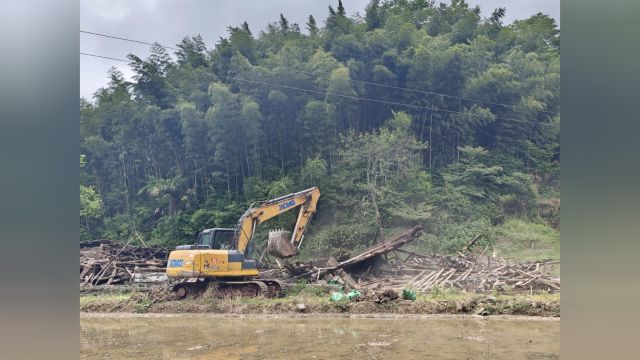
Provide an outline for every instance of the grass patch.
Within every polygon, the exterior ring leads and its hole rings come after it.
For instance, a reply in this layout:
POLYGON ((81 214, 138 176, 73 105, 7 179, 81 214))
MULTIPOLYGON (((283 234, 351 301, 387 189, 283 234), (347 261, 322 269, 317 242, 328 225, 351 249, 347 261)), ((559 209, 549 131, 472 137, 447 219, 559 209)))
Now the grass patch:
POLYGON ((81 308, 85 306, 98 301, 111 302, 124 302, 128 301, 131 297, 133 293, 120 293, 116 294, 102 294, 80 295, 80 306, 81 308))
POLYGON ((427 293, 421 293, 417 295, 417 300, 424 301, 451 301, 464 300, 468 299, 472 297, 472 293, 463 292, 455 288, 435 286, 427 293))
POLYGON ((496 229, 496 243, 494 247, 498 255, 504 257, 508 257, 517 261, 529 261, 549 259, 560 259, 560 231, 547 225, 532 223, 519 219, 512 218, 508 220, 496 229))

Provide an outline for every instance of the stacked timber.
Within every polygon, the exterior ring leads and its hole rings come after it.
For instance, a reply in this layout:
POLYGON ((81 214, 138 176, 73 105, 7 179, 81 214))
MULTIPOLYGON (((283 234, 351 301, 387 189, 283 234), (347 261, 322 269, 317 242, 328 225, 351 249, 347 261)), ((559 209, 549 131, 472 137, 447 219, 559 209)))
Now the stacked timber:
POLYGON ((168 249, 160 247, 134 246, 128 242, 124 244, 108 240, 96 240, 80 243, 80 287, 91 287, 101 285, 113 285, 126 283, 135 279, 150 279, 156 281, 165 281, 159 274, 165 272, 168 249))
POLYGON ((398 289, 410 287, 419 292, 427 292, 437 287, 447 288, 448 287, 471 292, 558 292, 560 288, 560 278, 552 276, 548 271, 552 266, 559 264, 559 261, 537 261, 513 264, 500 257, 486 258, 471 256, 460 256, 456 257, 437 255, 425 255, 412 253, 412 258, 398 266, 386 266, 381 274, 374 279, 362 284, 365 288, 378 289, 387 287, 398 289))

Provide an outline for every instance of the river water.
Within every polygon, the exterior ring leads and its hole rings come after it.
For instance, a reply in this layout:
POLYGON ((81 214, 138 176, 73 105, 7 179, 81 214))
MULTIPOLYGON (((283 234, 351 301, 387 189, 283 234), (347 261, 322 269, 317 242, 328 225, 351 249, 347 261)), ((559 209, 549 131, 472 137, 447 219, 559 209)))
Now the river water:
POLYGON ((243 316, 229 317, 191 314, 187 315, 137 316, 111 314, 106 316, 94 315, 82 315, 80 323, 81 359, 341 359, 559 359, 560 339, 560 323, 559 319, 461 317, 455 316, 420 316, 401 318, 349 318, 331 317, 243 316))

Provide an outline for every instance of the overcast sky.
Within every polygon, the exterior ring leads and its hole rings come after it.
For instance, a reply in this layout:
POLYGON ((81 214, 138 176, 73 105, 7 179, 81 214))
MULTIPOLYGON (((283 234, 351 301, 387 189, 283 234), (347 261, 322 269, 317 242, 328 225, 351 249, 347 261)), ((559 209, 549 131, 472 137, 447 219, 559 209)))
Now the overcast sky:
MULTIPOLYGON (((246 20, 255 36, 269 23, 277 21, 281 12, 292 23, 299 23, 302 30, 309 14, 313 14, 319 25, 324 24, 328 11, 328 4, 337 7, 338 0, 136 0, 80 0, 80 30, 133 39, 145 42, 157 42, 166 46, 173 46, 186 36, 201 34, 210 49, 221 36, 227 36, 226 30, 229 25, 236 26, 246 20)), ((471 6, 480 5, 484 17, 488 16, 496 7, 505 7, 507 10, 504 22, 509 23, 516 19, 526 18, 538 12, 551 16, 560 22, 560 0, 466 0, 471 6)), ((129 80, 132 74, 126 62, 84 56, 80 56, 80 95, 90 100, 97 89, 106 85, 108 81, 106 72, 112 66, 118 67, 129 80)), ((130 52, 142 57, 147 57, 149 46, 81 33, 80 38, 80 52, 124 59, 130 52)), ((370 0, 343 0, 348 15, 357 13, 364 14, 364 9, 370 0)))

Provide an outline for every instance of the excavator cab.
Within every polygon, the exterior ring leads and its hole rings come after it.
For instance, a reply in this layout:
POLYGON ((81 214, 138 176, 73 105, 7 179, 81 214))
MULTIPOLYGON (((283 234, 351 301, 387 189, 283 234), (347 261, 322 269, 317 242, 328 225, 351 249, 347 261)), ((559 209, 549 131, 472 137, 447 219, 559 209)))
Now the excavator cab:
POLYGON ((230 250, 235 248, 234 239, 234 229, 222 228, 215 228, 213 229, 208 229, 201 232, 198 238, 198 242, 197 243, 199 247, 207 246, 211 249, 222 250, 230 250))
POLYGON ((176 247, 177 250, 213 249, 216 250, 230 250, 235 249, 234 233, 235 229, 225 228, 214 228, 212 229, 207 229, 200 232, 195 244, 191 245, 181 245, 176 247))

